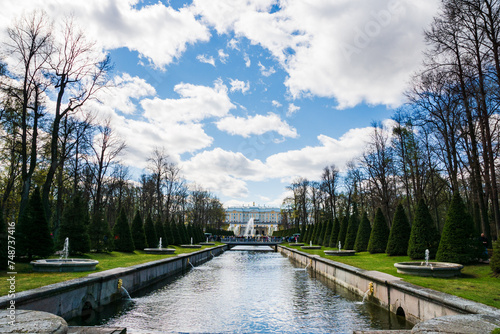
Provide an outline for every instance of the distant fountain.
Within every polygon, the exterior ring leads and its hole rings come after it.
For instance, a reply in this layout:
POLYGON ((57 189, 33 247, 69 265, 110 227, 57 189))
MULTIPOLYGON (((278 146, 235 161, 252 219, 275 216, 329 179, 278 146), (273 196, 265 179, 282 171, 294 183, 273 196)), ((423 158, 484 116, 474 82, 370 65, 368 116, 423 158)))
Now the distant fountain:
POLYGON ((207 235, 206 240, 206 242, 200 242, 200 245, 207 245, 211 246, 216 244, 212 242, 209 242, 209 238, 207 235))
POLYGON ((313 246, 312 242, 311 240, 309 246, 301 246, 302 249, 321 249, 321 246, 313 246))
POLYGON ((435 277, 447 277, 460 276, 463 265, 454 263, 440 262, 429 262, 429 251, 427 248, 425 251, 425 262, 407 262, 395 263, 394 265, 397 269, 397 273, 412 275, 428 277, 430 276, 435 277))
POLYGON ((163 248, 162 242, 162 238, 160 237, 159 239, 158 248, 146 248, 144 249, 145 253, 150 254, 173 254, 175 253, 175 249, 173 248, 163 248))
POLYGON ((324 251, 325 255, 338 256, 351 256, 355 255, 355 250, 342 250, 341 243, 340 239, 338 242, 338 251, 336 250, 326 250, 324 251))
POLYGON ((338 249, 340 253, 341 250, 341 241, 339 240, 338 245, 338 249))
POLYGON ((30 261, 34 272, 70 272, 91 271, 96 269, 96 266, 99 262, 96 260, 76 258, 68 258, 69 252, 69 238, 67 237, 64 242, 63 250, 61 251, 61 255, 59 259, 45 259, 30 261))
POLYGON ((248 221, 246 226, 245 229, 243 236, 246 237, 252 236, 254 232, 254 219, 252 216, 248 221))
POLYGON ((192 242, 189 244, 184 244, 179 247, 186 248, 200 248, 202 247, 201 244, 193 244, 193 238, 191 237, 190 241, 192 242))

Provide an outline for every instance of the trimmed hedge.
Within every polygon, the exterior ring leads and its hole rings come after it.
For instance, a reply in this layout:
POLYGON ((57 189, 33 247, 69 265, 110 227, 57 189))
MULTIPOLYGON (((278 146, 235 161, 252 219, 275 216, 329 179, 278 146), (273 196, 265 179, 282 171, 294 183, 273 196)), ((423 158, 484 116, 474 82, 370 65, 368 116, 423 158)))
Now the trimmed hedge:
POLYGON ((332 230, 333 224, 331 219, 330 218, 326 224, 326 227, 325 232, 323 236, 323 240, 322 245, 326 247, 328 247, 330 242, 330 237, 332 230))
POLYGON ((428 249, 429 251, 430 258, 435 258, 439 242, 439 234, 434 224, 432 217, 424 200, 422 198, 418 203, 416 210, 415 215, 411 229, 410 237, 408 246, 407 255, 412 259, 425 259, 425 250, 428 249))
POLYGON ((71 254, 82 253, 86 253, 90 251, 90 237, 88 232, 89 218, 87 209, 87 205, 79 193, 76 193, 69 204, 64 210, 61 222, 59 233, 58 247, 62 248, 64 244, 65 238, 69 238, 69 251, 71 254))
POLYGON ((442 262, 450 262, 464 264, 468 264, 477 261, 481 256, 483 247, 479 239, 475 236, 475 232, 473 220, 467 211, 462 199, 459 194, 454 194, 448 210, 441 238, 436 256, 436 260, 442 262))
POLYGON ((350 250, 354 249, 354 247, 357 235, 359 224, 359 216, 357 208, 357 206, 354 202, 353 209, 353 213, 350 217, 348 223, 346 236, 344 244, 345 244, 344 249, 350 250))
POLYGON ((97 252, 110 251, 114 250, 112 234, 107 220, 105 216, 102 211, 98 211, 93 215, 89 229, 92 233, 88 234, 90 235, 91 249, 97 252))
POLYGON ((497 241, 493 243, 493 254, 491 258, 490 259, 490 267, 493 272, 494 275, 500 275, 500 240, 497 240, 497 241))
POLYGON ((364 212, 358 230, 355 243, 354 248, 356 252, 363 252, 367 250, 371 232, 371 227, 369 219, 366 212, 364 212))
POLYGON ((156 229, 150 214, 149 213, 146 219, 144 227, 147 244, 147 246, 151 248, 155 248, 158 246, 159 240, 157 236, 156 229))
POLYGON ((135 249, 139 250, 143 250, 146 246, 146 240, 143 222, 142 218, 140 214, 139 210, 137 210, 132 223, 131 230, 132 235, 134 243, 135 249))
POLYGON ((336 248, 338 245, 338 238, 340 227, 340 222, 338 218, 336 216, 333 222, 332 231, 330 237, 329 243, 329 247, 336 248))
POLYGON ((368 251, 373 254, 374 253, 384 253, 386 249, 389 235, 389 229, 386 221, 381 209, 378 208, 375 215, 372 231, 371 230, 370 239, 368 245, 368 251))
POLYGON ((408 243, 410 236, 411 230, 406 213, 402 204, 399 204, 394 215, 392 226, 390 232, 388 241, 386 249, 386 253, 391 256, 402 255, 406 255, 408 250, 408 243))
POLYGON ((338 241, 342 242, 341 243, 341 247, 346 250, 345 245, 345 237, 346 239, 348 225, 349 217, 348 215, 345 215, 341 221, 339 233, 336 243, 338 246, 338 241))
POLYGON ((128 220, 126 216, 125 210, 122 208, 113 229, 115 250, 123 252, 133 252, 135 249, 128 220))

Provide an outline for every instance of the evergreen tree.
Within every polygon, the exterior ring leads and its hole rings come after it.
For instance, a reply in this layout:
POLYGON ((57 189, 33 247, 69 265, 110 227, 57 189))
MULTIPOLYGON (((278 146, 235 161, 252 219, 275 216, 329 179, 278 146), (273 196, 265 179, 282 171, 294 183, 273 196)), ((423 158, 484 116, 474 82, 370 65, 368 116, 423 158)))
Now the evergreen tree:
POLYGON ((339 233, 336 243, 337 246, 339 241, 341 242, 341 247, 346 250, 345 245, 345 237, 346 239, 348 225, 349 217, 348 215, 345 215, 341 221, 339 233))
POLYGON ((172 239, 172 243, 177 246, 183 243, 182 240, 178 225, 174 220, 171 222, 171 229, 173 238, 172 239))
POLYGON ((322 245, 326 247, 330 246, 329 245, 331 232, 332 232, 333 223, 331 219, 329 219, 326 225, 326 228, 323 237, 323 241, 322 245))
POLYGON ((180 219, 178 223, 178 228, 180 236, 181 236, 182 244, 190 244, 190 239, 188 235, 187 234, 186 226, 180 219))
POLYGON ((374 253, 384 253, 386 249, 389 235, 389 229, 386 221, 381 209, 379 207, 376 212, 368 246, 368 251, 373 254, 374 253))
POLYGON ((333 222, 332 229, 329 241, 329 247, 333 248, 337 248, 338 246, 338 242, 337 242, 340 229, 340 222, 338 218, 336 216, 333 222))
POLYGON ((164 223, 164 227, 165 239, 166 237, 164 244, 166 248, 168 244, 173 244, 173 241, 171 227, 170 223, 166 220, 164 223))
POLYGON ((366 212, 364 212, 358 230, 355 243, 354 248, 357 252, 363 252, 367 250, 371 232, 371 226, 366 212))
POLYGON ((156 245, 157 244, 158 246, 160 238, 162 239, 162 246, 168 244, 168 241, 165 235, 164 227, 160 218, 159 217, 155 224, 155 227, 157 239, 156 245))
POLYGON ((298 241, 299 242, 304 242, 304 239, 306 234, 306 230, 307 224, 303 222, 301 228, 300 237, 298 241))
POLYGON ((100 210, 93 215, 89 228, 90 232, 91 230, 90 237, 91 249, 97 252, 110 251, 114 249, 112 234, 107 221, 104 215, 100 210))
MULTIPOLYGON (((0 209, 0 269, 3 270, 7 268, 9 258, 8 257, 8 234, 7 225, 5 224, 5 220, 4 220, 2 211, 0 209)), ((15 262, 15 258, 13 258, 14 260, 15 262)), ((12 250, 11 253, 12 255, 12 250)))
POLYGON ((134 243, 135 249, 139 250, 143 250, 146 246, 147 245, 146 240, 144 226, 142 218, 140 214, 139 210, 137 210, 133 220, 132 223, 131 230, 132 236, 134 243))
POLYGON ((71 254, 80 253, 85 253, 90 251, 90 237, 88 232, 89 218, 87 205, 79 193, 76 193, 73 197, 72 201, 68 204, 64 211, 61 222, 59 233, 58 247, 62 249, 65 239, 69 238, 69 251, 71 254))
POLYGON ((323 228, 323 222, 318 221, 317 224, 316 222, 317 227, 314 231, 313 244, 317 245, 320 243, 320 239, 321 231, 323 228))
POLYGON ((186 232, 188 236, 189 239, 193 238, 193 243, 196 243, 196 239, 194 233, 194 231, 192 223, 189 223, 186 228, 186 232))
POLYGON ((159 243, 159 239, 157 236, 156 230, 152 219, 150 214, 149 213, 146 219, 144 227, 147 244, 148 248, 157 248, 159 243))
POLYGON ((316 242, 317 245, 322 245, 323 243, 323 238, 327 227, 327 223, 325 221, 321 221, 320 229, 319 229, 316 242))
POLYGON ((306 232, 303 241, 304 243, 309 244, 309 243, 311 240, 312 231, 314 227, 312 224, 307 224, 306 232))
POLYGON ((128 220, 126 216, 125 210, 122 208, 113 229, 114 239, 115 239, 114 244, 116 251, 127 252, 133 252, 135 248, 134 245, 128 220))
POLYGON ((434 258, 436 254, 439 242, 439 235, 437 230, 434 225, 432 217, 424 200, 420 199, 417 206, 411 230, 407 253, 408 256, 412 259, 425 259, 425 250, 429 248, 430 257, 434 258))
POLYGON ((358 230, 359 224, 359 214, 358 212, 356 203, 354 203, 353 206, 353 213, 350 217, 348 223, 345 241, 344 244, 345 244, 344 248, 350 250, 354 249, 354 247, 358 230))
POLYGON ((386 253, 391 256, 402 255, 407 255, 409 237, 410 237, 411 230, 406 213, 405 213, 403 205, 399 204, 394 215, 393 221, 388 240, 386 249, 386 253))
POLYGON ((311 240, 313 244, 316 244, 316 239, 318 232, 317 232, 320 227, 320 223, 318 222, 316 222, 312 225, 314 226, 312 230, 312 234, 310 238, 310 242, 311 240))
POLYGON ((16 256, 27 256, 29 262, 34 256, 45 257, 52 255, 54 250, 54 242, 51 235, 44 211, 38 186, 33 192, 23 213, 20 215, 19 220, 16 226, 16 256))
POLYGON ((500 274, 500 240, 497 240, 497 241, 493 243, 493 254, 490 260, 490 267, 494 275, 498 277, 500 274))
POLYGON ((475 235, 475 231, 472 218, 467 211, 461 197, 456 193, 453 197, 448 210, 441 238, 436 256, 436 260, 442 262, 450 262, 464 264, 468 264, 475 261, 481 257, 481 247, 479 239, 475 235))

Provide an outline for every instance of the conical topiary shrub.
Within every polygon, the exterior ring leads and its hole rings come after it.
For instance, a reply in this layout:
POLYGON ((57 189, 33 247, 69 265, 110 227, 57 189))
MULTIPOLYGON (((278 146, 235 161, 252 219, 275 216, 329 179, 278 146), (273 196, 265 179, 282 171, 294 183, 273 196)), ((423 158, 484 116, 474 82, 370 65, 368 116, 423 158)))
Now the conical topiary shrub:
POLYGON ((425 259, 425 250, 429 249, 430 258, 434 258, 436 254, 439 242, 439 234, 433 222, 432 217, 424 200, 420 199, 417 206, 411 230, 407 254, 412 259, 425 259))
POLYGON ((354 249, 357 233, 359 225, 359 216, 356 203, 354 203, 353 208, 353 212, 349 219, 346 236, 344 244, 345 244, 344 249, 349 250, 350 250, 354 249))
POLYGON ((165 234, 164 227, 162 223, 160 218, 159 217, 155 224, 155 228, 157 237, 157 244, 159 244, 159 240, 161 237, 162 241, 162 246, 163 248, 163 244, 168 244, 168 240, 166 240, 165 234))
POLYGON ((341 246, 344 250, 345 248, 345 240, 347 233, 348 224, 349 220, 349 216, 347 215, 343 217, 343 218, 341 221, 340 228, 339 232, 338 239, 336 242, 337 246, 339 241, 341 242, 341 246))
POLYGON ((73 197, 71 201, 64 210, 60 226, 58 248, 62 249, 66 238, 69 238, 69 251, 71 254, 82 253, 90 252, 90 237, 88 231, 89 219, 88 208, 87 204, 78 192, 73 197))
POLYGON ((147 245, 146 240, 143 221, 141 216, 139 210, 137 210, 133 220, 132 223, 131 229, 132 235, 134 242, 135 249, 139 250, 143 250, 146 246, 147 245))
POLYGON ((158 247, 159 239, 157 236, 155 227, 152 219, 150 214, 149 213, 146 219, 144 227, 147 244, 148 248, 156 248, 158 247))
POLYGON ((323 236, 323 240, 322 244, 324 247, 328 247, 329 246, 331 231, 332 231, 333 223, 331 219, 330 218, 326 224, 326 228, 323 236))
POLYGON ((454 194, 448 210, 441 238, 436 256, 436 260, 442 262, 450 262, 464 264, 468 264, 473 262, 480 258, 482 252, 481 248, 483 248, 475 234, 474 226, 472 218, 467 211, 460 195, 454 194))
POLYGON ((357 234, 355 243, 354 248, 356 252, 363 252, 367 250, 371 232, 371 226, 366 212, 364 212, 363 216, 360 223, 357 234))
POLYGON ((307 225, 306 223, 302 223, 301 230, 301 232, 300 237, 298 241, 300 242, 304 242, 304 240, 306 233, 306 229, 307 225))
POLYGON ((334 248, 338 247, 338 241, 337 243, 340 227, 340 222, 338 218, 336 216, 333 222, 332 229, 329 241, 329 247, 334 248))
POLYGON ((492 256, 490 260, 490 267, 492 271, 495 276, 500 276, 500 240, 497 240, 497 241, 493 243, 493 252, 492 256))
POLYGON ((135 248, 134 245, 128 220, 124 209, 121 209, 120 213, 113 229, 115 250, 123 252, 133 252, 135 248))
POLYGON ((387 245, 387 241, 389 236, 389 229, 386 221, 381 209, 379 207, 376 212, 368 246, 368 251, 373 254, 376 253, 384 253, 386 249, 387 245))
POLYGON ((107 221, 103 213, 100 210, 93 215, 89 228, 90 233, 89 233, 91 245, 91 250, 98 252, 111 251, 114 249, 113 242, 112 234, 107 221))
POLYGON ((409 237, 410 237, 411 230, 406 213, 405 213, 403 205, 399 204, 394 215, 392 226, 390 232, 388 241, 386 249, 386 253, 391 256, 402 255, 407 255, 409 237))
POLYGON ((163 243, 163 247, 167 247, 168 244, 173 244, 172 240, 173 242, 171 227, 170 223, 166 220, 163 225, 164 227, 164 231, 166 239, 165 240, 163 243))

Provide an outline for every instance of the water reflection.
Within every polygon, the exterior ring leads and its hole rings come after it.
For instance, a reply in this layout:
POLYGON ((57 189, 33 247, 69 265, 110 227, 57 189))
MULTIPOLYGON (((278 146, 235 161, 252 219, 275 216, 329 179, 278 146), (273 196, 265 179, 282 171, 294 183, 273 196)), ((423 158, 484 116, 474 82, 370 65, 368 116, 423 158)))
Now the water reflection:
POLYGON ((135 295, 132 302, 118 305, 119 311, 106 307, 107 314, 103 312, 96 314, 91 323, 128 327, 128 332, 135 333, 196 332, 225 333, 350 333, 354 330, 373 329, 398 329, 411 328, 410 324, 374 305, 361 303, 361 298, 321 277, 311 277, 309 271, 299 270, 285 257, 278 253, 249 251, 228 251, 222 255, 178 277, 135 295))

